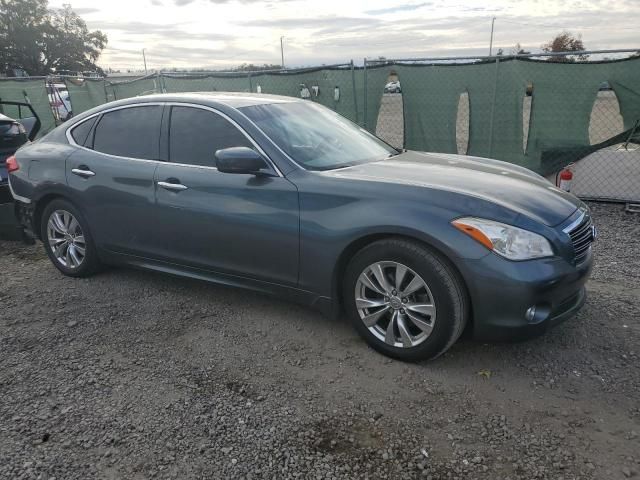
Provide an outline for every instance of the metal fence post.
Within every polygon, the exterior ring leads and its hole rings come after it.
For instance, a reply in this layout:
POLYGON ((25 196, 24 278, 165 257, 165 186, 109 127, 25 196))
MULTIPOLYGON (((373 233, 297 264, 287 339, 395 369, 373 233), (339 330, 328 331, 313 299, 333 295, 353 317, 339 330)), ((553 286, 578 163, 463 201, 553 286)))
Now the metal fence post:
POLYGON ((364 108, 364 116, 363 125, 366 130, 367 128, 367 119, 368 107, 367 72, 367 59, 364 57, 363 77, 364 89, 363 97, 364 105, 363 110, 364 108))
MULTIPOLYGON (((496 64, 494 84, 493 99, 491 106, 491 111, 489 127, 489 140, 488 157, 492 157, 493 137, 494 123, 495 109, 495 105, 497 97, 497 89, 499 74, 499 62, 500 60, 497 56, 495 60, 496 64)), ((470 144, 468 148, 469 150, 470 144)))
POLYGON ((359 114, 357 96, 356 83, 355 76, 355 72, 353 58, 350 62, 350 65, 352 77, 352 85, 353 99, 355 110, 355 116, 356 124, 359 124, 359 114))
POLYGON ((160 72, 156 72, 156 76, 158 84, 159 90, 160 88, 160 93, 165 93, 165 89, 163 79, 163 77, 160 72))
POLYGON ((251 72, 248 73, 249 92, 250 93, 254 92, 253 91, 252 83, 252 79, 251 72))
POLYGON ((104 77, 102 81, 103 82, 103 86, 105 98, 105 103, 108 103, 109 101, 109 97, 107 87, 107 81, 104 77))

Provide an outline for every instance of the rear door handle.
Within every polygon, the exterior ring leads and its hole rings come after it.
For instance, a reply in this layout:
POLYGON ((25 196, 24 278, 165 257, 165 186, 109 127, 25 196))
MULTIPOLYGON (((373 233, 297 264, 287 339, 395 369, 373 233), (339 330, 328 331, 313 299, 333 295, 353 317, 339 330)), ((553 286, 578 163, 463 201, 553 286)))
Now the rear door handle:
POLYGON ((161 181, 160 180, 157 184, 157 185, 167 190, 174 191, 182 191, 188 189, 188 187, 182 184, 178 183, 173 183, 161 181))
POLYGON ((92 171, 87 168, 73 168, 71 171, 73 174, 86 178, 92 177, 96 175, 95 172, 92 171))

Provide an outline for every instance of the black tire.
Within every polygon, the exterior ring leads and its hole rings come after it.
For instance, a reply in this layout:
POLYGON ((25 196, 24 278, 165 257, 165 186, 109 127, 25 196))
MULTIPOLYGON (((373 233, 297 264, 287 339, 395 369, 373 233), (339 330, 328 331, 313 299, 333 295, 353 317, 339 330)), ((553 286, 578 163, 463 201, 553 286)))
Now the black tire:
POLYGON ((41 218, 41 237, 47 254, 56 268, 66 276, 75 277, 85 277, 93 275, 101 269, 102 265, 99 259, 97 251, 87 223, 80 211, 69 201, 62 199, 55 199, 45 206, 41 218), (48 240, 47 225, 52 214, 58 210, 68 211, 77 221, 83 234, 85 243, 85 254, 81 264, 74 268, 71 268, 64 265, 57 259, 48 240))
POLYGON ((388 356, 405 361, 411 362, 434 359, 444 353, 458 340, 466 325, 469 308, 469 300, 462 280, 459 275, 444 257, 420 243, 401 238, 390 238, 375 242, 363 248, 352 259, 346 269, 343 285, 343 300, 346 311, 355 329, 372 348, 388 356), (437 310, 436 318, 430 335, 416 346, 404 348, 387 344, 373 334, 361 319, 356 306, 356 287, 359 276, 369 266, 381 261, 390 261, 400 263, 408 267, 424 279, 433 297, 437 310))

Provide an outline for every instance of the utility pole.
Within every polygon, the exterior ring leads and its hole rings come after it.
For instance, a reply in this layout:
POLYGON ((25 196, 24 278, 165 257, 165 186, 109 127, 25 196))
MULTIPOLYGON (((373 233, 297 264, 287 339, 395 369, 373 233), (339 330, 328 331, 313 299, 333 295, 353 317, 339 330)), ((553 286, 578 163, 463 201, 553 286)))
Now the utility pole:
POLYGON ((491 28, 490 45, 489 52, 489 56, 493 55, 492 54, 492 50, 494 31, 494 25, 496 18, 497 17, 493 17, 492 19, 491 28))
POLYGON ((284 36, 281 36, 280 38, 281 50, 281 69, 285 69, 284 59, 284 55, 283 42, 284 36))
POLYGON ((143 47, 142 51, 144 64, 145 75, 147 75, 147 66, 146 61, 145 50, 143 47))

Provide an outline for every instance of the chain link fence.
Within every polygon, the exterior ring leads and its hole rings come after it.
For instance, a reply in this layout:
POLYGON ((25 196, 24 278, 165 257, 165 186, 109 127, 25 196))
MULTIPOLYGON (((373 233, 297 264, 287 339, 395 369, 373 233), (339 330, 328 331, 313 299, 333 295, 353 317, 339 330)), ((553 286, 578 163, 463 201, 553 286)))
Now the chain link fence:
POLYGON ((389 81, 383 93, 375 133, 395 146, 412 149, 495 158, 527 167, 555 181, 555 174, 567 165, 573 172, 572 192, 585 199, 640 202, 640 57, 637 50, 626 51, 586 52, 578 58, 565 54, 545 54, 498 57, 410 59, 366 61, 366 71, 384 70, 389 81), (623 57, 613 60, 605 57, 612 56, 623 57))
POLYGON ((559 170, 569 165, 575 175, 571 191, 582 198, 640 203, 640 56, 637 49, 612 51, 507 56, 368 60, 360 68, 352 62, 304 69, 245 72, 200 72, 186 73, 162 72, 131 80, 62 77, 0 80, 0 99, 31 102, 41 117, 44 134, 69 116, 78 114, 109 101, 154 93, 205 92, 215 91, 266 93, 297 97, 320 103, 355 122, 399 148, 494 158, 527 167, 552 179, 559 170), (52 86, 59 87, 62 82, 72 111, 60 114, 53 105, 52 86))
POLYGON ((356 69, 353 62, 348 63, 296 70, 279 70, 248 72, 215 72, 204 74, 181 74, 163 73, 159 75, 162 80, 162 91, 168 93, 184 92, 215 91, 244 92, 272 94, 304 98, 321 104, 360 124, 364 123, 364 111, 358 101, 364 96, 363 87, 363 69, 356 69))

